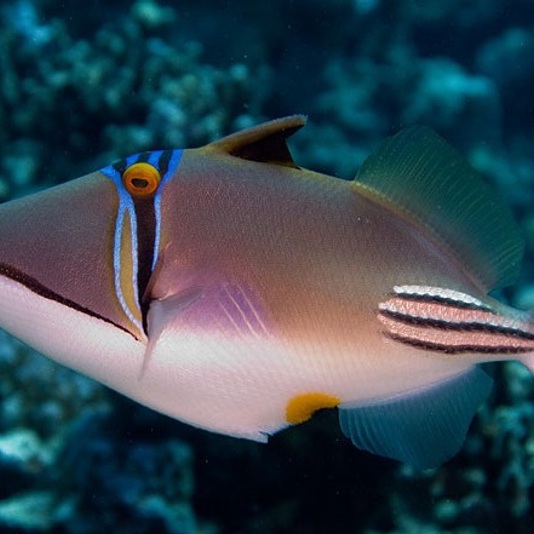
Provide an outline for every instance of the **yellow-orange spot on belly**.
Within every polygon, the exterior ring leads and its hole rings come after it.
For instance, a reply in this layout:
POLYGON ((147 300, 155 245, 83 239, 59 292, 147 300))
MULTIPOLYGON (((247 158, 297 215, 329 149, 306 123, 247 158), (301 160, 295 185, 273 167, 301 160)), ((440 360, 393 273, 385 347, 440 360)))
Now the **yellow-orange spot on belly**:
POLYGON ((319 392, 309 392, 294 396, 289 401, 286 407, 286 419, 289 424, 298 424, 308 420, 319 409, 336 407, 340 403, 340 399, 334 396, 319 392))

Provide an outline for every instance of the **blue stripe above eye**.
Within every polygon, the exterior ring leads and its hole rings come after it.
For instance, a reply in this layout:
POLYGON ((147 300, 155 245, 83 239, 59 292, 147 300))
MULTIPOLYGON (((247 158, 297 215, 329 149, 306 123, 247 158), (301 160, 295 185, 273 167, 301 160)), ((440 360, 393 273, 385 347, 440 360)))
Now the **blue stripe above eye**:
POLYGON ((154 238, 151 270, 154 270, 158 260, 159 247, 161 235, 161 197, 165 184, 172 179, 181 160, 183 150, 161 151, 161 150, 131 155, 119 163, 115 163, 100 170, 101 173, 110 178, 117 188, 119 203, 113 241, 113 263, 115 291, 122 309, 130 321, 142 332, 143 328, 142 322, 135 316, 140 315, 141 309, 138 291, 138 250, 137 231, 138 223, 133 199, 123 185, 120 169, 125 169, 140 161, 144 161, 155 167, 161 174, 161 182, 156 193, 153 198, 155 219, 154 224, 154 238), (127 212, 130 219, 130 224, 132 251, 131 259, 133 268, 132 287, 137 310, 130 309, 123 294, 121 283, 121 240, 124 224, 124 217, 127 212))
MULTIPOLYGON (((158 163, 163 153, 163 151, 152 151, 149 156, 147 162, 160 170, 158 166, 158 163)), ((178 151, 181 152, 183 151, 178 151)))

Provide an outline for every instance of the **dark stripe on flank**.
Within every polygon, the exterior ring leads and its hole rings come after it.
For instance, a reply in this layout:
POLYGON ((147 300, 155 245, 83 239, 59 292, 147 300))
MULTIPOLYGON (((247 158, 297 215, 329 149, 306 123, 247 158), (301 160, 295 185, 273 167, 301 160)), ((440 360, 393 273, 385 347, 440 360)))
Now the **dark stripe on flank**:
POLYGON ((0 262, 0 275, 10 279, 23 285, 36 294, 47 299, 55 301, 70 308, 110 324, 131 335, 134 339, 139 340, 131 331, 109 319, 71 300, 60 295, 42 284, 36 279, 24 273, 16 268, 0 262))
POLYGON ((475 310, 493 312, 492 308, 484 304, 479 304, 466 302, 438 295, 422 294, 417 294, 398 292, 400 293, 392 293, 391 296, 395 298, 399 298, 404 300, 423 303, 436 304, 440 304, 448 307, 471 310, 475 310))
POLYGON ((451 322, 444 320, 432 318, 425 318, 417 316, 407 315, 398 312, 394 312, 387 310, 380 310, 379 314, 393 319, 401 323, 406 324, 448 331, 467 332, 478 332, 502 335, 518 339, 529 340, 534 340, 534 334, 520 329, 499 325, 495 325, 478 322, 451 322))
POLYGON ((516 354, 532 352, 533 347, 512 347, 502 346, 480 345, 472 345, 468 344, 451 346, 451 345, 430 342, 402 336, 385 332, 385 335, 391 339, 413 347, 425 350, 449 354, 470 353, 499 354, 516 354))

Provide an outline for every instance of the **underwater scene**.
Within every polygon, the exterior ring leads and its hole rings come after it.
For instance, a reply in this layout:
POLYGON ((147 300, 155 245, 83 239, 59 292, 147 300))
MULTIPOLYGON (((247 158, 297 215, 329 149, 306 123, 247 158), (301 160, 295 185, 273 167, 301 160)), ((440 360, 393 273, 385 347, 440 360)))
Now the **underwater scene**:
MULTIPOLYGON (((0 324, 27 344, 0 329, 0 533, 129 534, 434 534, 533 533, 534 527, 534 329, 530 315, 509 310, 534 310, 534 3, 530 0, 249 0, 106 0, 1 0, 0 11, 0 324), (417 373, 436 357, 448 377, 450 362, 488 363, 471 396, 458 383, 446 415, 437 407, 429 412, 445 432, 462 420, 455 444, 443 446, 422 427, 415 454, 399 445, 404 423, 358 418, 333 390, 305 392, 288 401, 284 421, 244 431, 222 407, 239 372, 220 385, 207 368, 198 374, 187 399, 221 386, 221 419, 208 408, 184 408, 184 423, 163 413, 182 413, 155 381, 131 400, 123 394, 157 363, 159 353, 149 335, 159 317, 171 312, 164 305, 150 316, 142 295, 169 290, 161 281, 175 241, 165 230, 166 198, 157 194, 149 208, 133 194, 140 181, 167 180, 175 169, 191 169, 189 187, 231 156, 240 160, 224 173, 239 184, 237 204, 260 197, 247 195, 241 168, 257 169, 258 186, 269 195, 281 175, 309 169, 332 177, 322 204, 312 197, 322 178, 304 174, 301 203, 289 190, 251 206, 246 219, 261 243, 271 243, 272 227, 260 223, 272 212, 274 221, 294 221, 295 231, 282 237, 290 244, 279 262, 303 267, 290 275, 287 305, 276 309, 287 325, 300 325, 299 313, 316 305, 305 289, 304 274, 323 280, 292 248, 300 236, 314 234, 335 273, 347 244, 343 201, 336 196, 358 174, 363 205, 369 197, 395 208, 376 216, 381 221, 399 220, 371 243, 375 248, 392 250, 391 256, 353 266, 363 287, 380 272, 402 267, 413 279, 387 286, 388 300, 376 301, 388 339, 378 358, 386 371, 409 353, 417 353, 417 373), (449 153, 440 138, 414 125, 430 128, 449 142, 492 187, 468 190, 462 179, 471 173, 455 154, 447 165, 461 173, 443 186, 437 156, 428 162, 436 176, 411 187, 419 203, 395 181, 376 186, 389 161, 405 151, 418 169, 416 146, 449 153), (416 244, 394 249, 412 215, 452 247, 461 242, 461 258, 478 282, 468 283, 444 271, 444 289, 428 281, 416 244), (87 281, 98 302, 117 291, 120 321, 70 296, 77 290, 64 266, 82 249, 75 280, 87 281), (68 364, 78 347, 71 342, 55 363, 29 346, 54 346, 59 331, 75 339, 93 336, 94 363, 68 364), (132 294, 126 287, 125 255, 136 258, 136 223, 156 245, 139 249, 139 264, 155 273, 151 280, 135 272, 132 294), (24 266, 43 263, 48 250, 61 250, 52 267, 55 284, 70 286, 60 295, 24 266), (111 204, 109 185, 132 168, 141 172, 120 188, 120 217, 96 218, 111 204), (134 373, 127 361, 129 343, 146 337, 151 353, 134 373), (87 174, 80 196, 45 196, 49 188, 87 174), (70 317, 113 327, 119 340, 108 356, 103 332, 70 317), (4 282, 28 291, 11 315, 12 293, 4 292, 4 282), (73 236, 52 233, 47 225, 52 219, 74 227, 73 236), (35 308, 49 298, 56 307, 44 308, 45 324, 37 324, 35 308), (115 278, 99 284, 100 265, 114 269, 115 278), (329 198, 339 203, 328 220, 320 218, 329 198), (115 233, 103 237, 95 230, 108 223, 115 233), (153 227, 142 226, 147 212, 157 221, 153 227), (36 193, 28 205, 9 202, 36 193), (487 292, 507 306, 495 305, 484 300, 487 292), (82 239, 93 229, 92 244, 100 257, 82 239), (178 150, 209 145, 199 153, 178 150), (407 130, 380 150, 385 139, 407 130), (94 380, 68 368, 77 368, 100 379, 94 380), (245 130, 285 116, 290 119, 245 130)), ((225 318, 228 328, 247 329, 260 341, 268 322, 246 286, 224 286, 226 303, 240 312, 225 318)), ((229 230, 235 231, 231 253, 245 248, 247 227, 218 227, 211 210, 221 206, 211 197, 191 209, 191 218, 210 227, 212 256, 219 258, 229 230)), ((246 369, 283 385, 291 380, 278 367, 253 356, 254 343, 246 369)), ((194 289, 173 297, 173 322, 203 299, 194 289)), ((324 317, 315 316, 320 344, 325 320, 331 334, 339 325, 329 307, 324 317)), ((239 400, 243 412, 262 409, 253 393, 239 400)), ((282 295, 285 287, 262 265, 268 287, 282 295)), ((197 199, 183 194, 173 207, 183 214, 197 199)), ((360 385, 372 391, 386 389, 385 381, 360 385)), ((408 401, 410 414, 418 411, 419 397, 408 401)), ((176 215, 174 223, 183 229, 185 216, 176 215)), ((451 273, 464 268, 451 261, 451 273)), ((321 371, 324 362, 306 364, 321 371)), ((426 265, 440 265, 433 255, 426 265)), ((390 163, 402 175, 404 166, 390 163)), ((365 317, 357 325, 365 333, 365 317)))

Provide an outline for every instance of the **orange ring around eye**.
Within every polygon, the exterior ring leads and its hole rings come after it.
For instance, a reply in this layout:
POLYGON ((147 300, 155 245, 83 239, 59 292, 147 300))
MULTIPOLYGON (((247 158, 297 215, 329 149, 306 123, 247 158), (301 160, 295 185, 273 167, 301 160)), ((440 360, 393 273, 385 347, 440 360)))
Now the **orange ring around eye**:
POLYGON ((138 162, 125 169, 122 175, 122 182, 127 191, 133 196, 137 198, 147 198, 153 195, 156 191, 161 181, 161 176, 158 170, 153 166, 144 162, 138 162))

